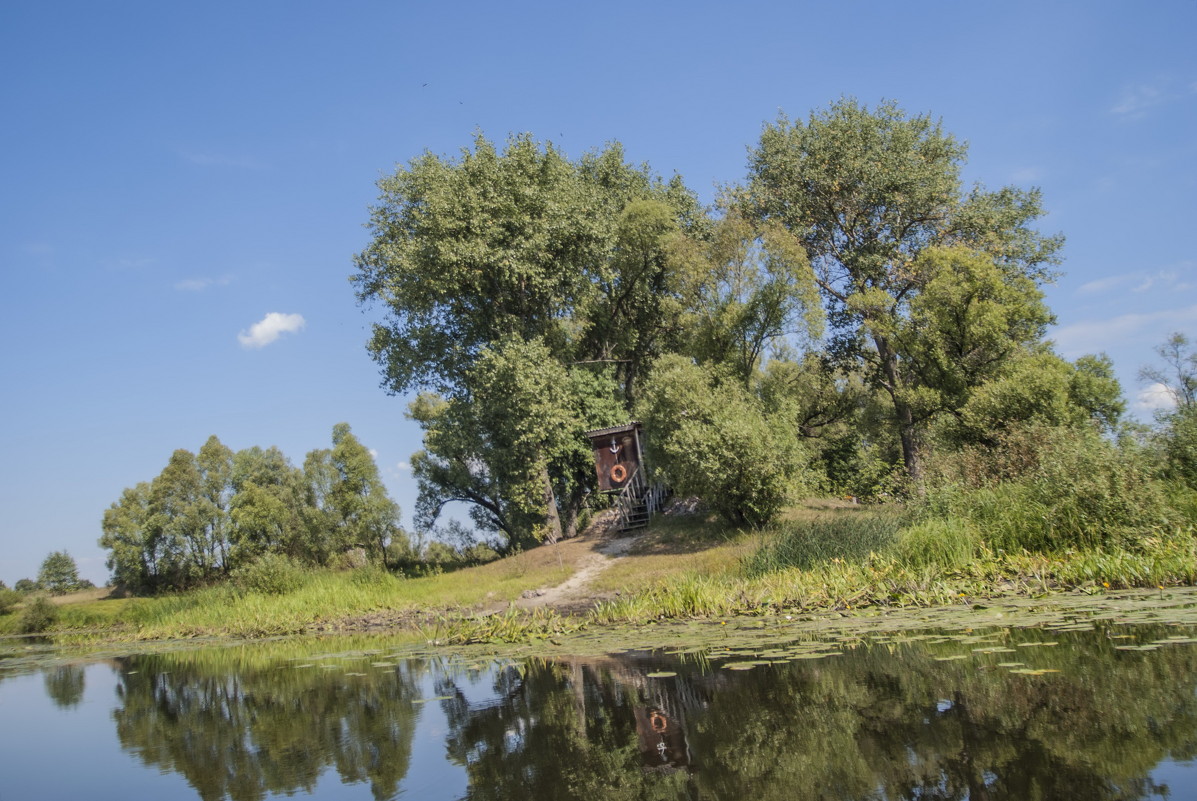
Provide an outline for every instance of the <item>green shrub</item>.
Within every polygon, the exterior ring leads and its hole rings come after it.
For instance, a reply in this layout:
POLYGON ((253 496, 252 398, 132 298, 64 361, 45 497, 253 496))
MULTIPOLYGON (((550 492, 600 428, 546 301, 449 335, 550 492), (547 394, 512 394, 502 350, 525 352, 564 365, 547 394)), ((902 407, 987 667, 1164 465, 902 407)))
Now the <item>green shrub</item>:
POLYGON ((980 546, 980 537, 972 523, 957 519, 934 519, 917 522, 899 531, 891 552, 902 566, 914 568, 933 566, 949 569, 961 567, 972 561, 980 546))
POLYGON ((763 544, 743 561, 743 570, 750 577, 788 568, 810 569, 836 560, 851 562, 863 561, 872 553, 878 553, 892 546, 901 524, 898 515, 870 512, 857 512, 777 524, 766 531, 763 544))
POLYGON ((384 586, 392 584, 396 581, 396 577, 386 569, 378 565, 369 565, 352 571, 351 576, 353 583, 361 586, 372 587, 384 586))
POLYGON ((51 627, 58 617, 58 608, 44 596, 37 596, 30 601, 22 611, 17 623, 17 629, 19 633, 28 634, 44 632, 51 627))
POLYGON ((12 611, 23 599, 22 594, 6 587, 0 587, 0 614, 6 614, 12 611))
POLYGON ((247 592, 255 592, 268 595, 281 595, 299 589, 304 582, 305 574, 304 569, 289 557, 273 553, 267 553, 253 561, 234 570, 230 576, 235 587, 247 592))
POLYGON ((1111 442, 1089 427, 1028 426, 1008 436, 987 464, 984 449, 967 450, 940 472, 940 486, 930 488, 919 511, 921 519, 958 518, 971 521, 991 548, 1008 550, 1049 551, 1110 546, 1133 547, 1156 529, 1179 522, 1177 513, 1170 509, 1161 484, 1152 478, 1144 456, 1131 446, 1111 442))
POLYGON ((1185 484, 1177 482, 1167 482, 1164 489, 1167 504, 1181 519, 1185 524, 1197 526, 1197 489, 1185 484))
POLYGON ((737 381, 675 355, 659 360, 644 388, 636 411, 651 432, 653 462, 679 494, 696 496, 734 526, 760 527, 774 520, 798 488, 812 481, 808 455, 783 418, 768 415, 760 400, 737 381))

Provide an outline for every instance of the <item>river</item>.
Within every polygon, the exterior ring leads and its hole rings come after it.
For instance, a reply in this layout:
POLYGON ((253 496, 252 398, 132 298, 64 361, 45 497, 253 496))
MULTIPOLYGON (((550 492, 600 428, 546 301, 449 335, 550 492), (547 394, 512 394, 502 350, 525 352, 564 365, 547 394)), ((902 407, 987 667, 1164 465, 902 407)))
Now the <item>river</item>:
POLYGON ((323 799, 844 799, 1197 799, 1197 592, 1180 590, 1090 598, 1077 596, 859 617, 765 618, 650 626, 517 647, 410 648, 384 637, 169 645, 78 650, 9 639, 0 650, 0 799, 258 799, 295 796, 323 799))

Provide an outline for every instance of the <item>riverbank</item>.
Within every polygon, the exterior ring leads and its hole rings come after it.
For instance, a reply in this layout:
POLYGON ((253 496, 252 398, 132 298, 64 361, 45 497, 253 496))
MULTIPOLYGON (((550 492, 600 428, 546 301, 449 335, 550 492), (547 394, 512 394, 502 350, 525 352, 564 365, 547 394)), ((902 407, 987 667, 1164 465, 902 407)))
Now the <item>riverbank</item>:
MULTIPOLYGON (((505 641, 565 635, 585 627, 691 618, 838 613, 982 603, 1000 597, 1040 597, 1068 591, 1096 594, 1124 588, 1164 588, 1197 584, 1197 538, 1191 528, 1152 532, 1141 549, 1099 549, 1048 554, 994 552, 982 545, 964 556, 941 547, 913 559, 903 550, 896 510, 828 501, 812 501, 790 510, 779 524, 764 531, 738 531, 698 514, 667 514, 637 536, 624 537, 601 523, 574 540, 539 547, 481 566, 435 575, 402 579, 376 569, 307 573, 296 588, 279 594, 248 592, 227 585, 155 598, 57 598, 57 618, 45 633, 80 641, 139 641, 207 637, 254 638, 296 634, 388 631, 441 642, 505 641)), ((16 634, 20 609, 0 618, 0 634, 16 634)), ((946 529, 936 534, 939 546, 952 538, 946 529)))

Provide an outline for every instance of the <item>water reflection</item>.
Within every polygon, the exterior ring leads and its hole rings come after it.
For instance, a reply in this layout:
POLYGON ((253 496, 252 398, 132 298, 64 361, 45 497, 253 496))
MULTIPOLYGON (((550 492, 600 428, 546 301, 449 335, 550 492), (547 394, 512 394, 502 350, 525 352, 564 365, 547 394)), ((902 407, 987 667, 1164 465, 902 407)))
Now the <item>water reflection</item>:
MULTIPOLYGON (((312 655, 296 646, 210 649, 113 659, 116 705, 109 712, 120 748, 144 765, 183 777, 204 801, 249 801, 283 794, 341 798, 351 784, 374 798, 559 799, 918 799, 988 801, 1003 799, 1140 799, 1181 796, 1197 783, 1190 761, 1197 755, 1197 645, 1186 642, 1151 651, 1125 650, 1125 629, 1056 634, 1053 646, 1037 630, 995 632, 979 647, 948 640, 861 643, 829 658, 791 660, 779 649, 757 653, 759 664, 745 671, 723 667, 754 654, 709 659, 701 654, 669 657, 642 651, 600 657, 503 661, 405 660, 374 654, 312 655), (430 779, 447 763, 469 780, 465 792, 430 779), (430 744, 441 760, 412 758, 430 744), (415 742, 417 730, 432 742, 415 742)), ((44 671, 44 689, 56 708, 85 713, 83 669, 72 665, 44 671)), ((1175 628, 1136 628, 1133 643, 1176 635, 1175 628)), ((119 778, 80 775, 79 795, 89 786, 119 778)))
POLYGON ((425 669, 420 662, 407 662, 365 672, 340 668, 333 672, 291 661, 254 660, 250 655, 223 651, 199 651, 181 654, 135 657, 117 660, 119 706, 113 713, 119 743, 146 764, 182 774, 203 800, 257 801, 270 793, 313 793, 320 775, 332 767, 345 783, 368 782, 375 799, 393 798, 408 771, 417 711, 415 677, 425 669))

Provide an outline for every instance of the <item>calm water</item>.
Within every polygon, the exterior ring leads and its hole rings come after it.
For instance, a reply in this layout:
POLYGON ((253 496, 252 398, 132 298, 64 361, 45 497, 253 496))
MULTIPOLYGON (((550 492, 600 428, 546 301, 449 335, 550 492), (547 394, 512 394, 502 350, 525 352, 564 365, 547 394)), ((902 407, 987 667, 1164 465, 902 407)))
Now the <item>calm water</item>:
MULTIPOLYGON (((0 670, 0 799, 256 799, 287 795, 328 799, 975 799, 1197 799, 1197 644, 1191 622, 1134 624, 1074 617, 1050 626, 914 631, 732 631, 733 627, 706 626, 706 643, 581 657, 497 657, 472 653, 438 656, 401 654, 380 641, 285 642, 71 659, 50 655, 31 662, 12 644, 0 670)), ((685 642, 693 628, 656 636, 685 642)))

